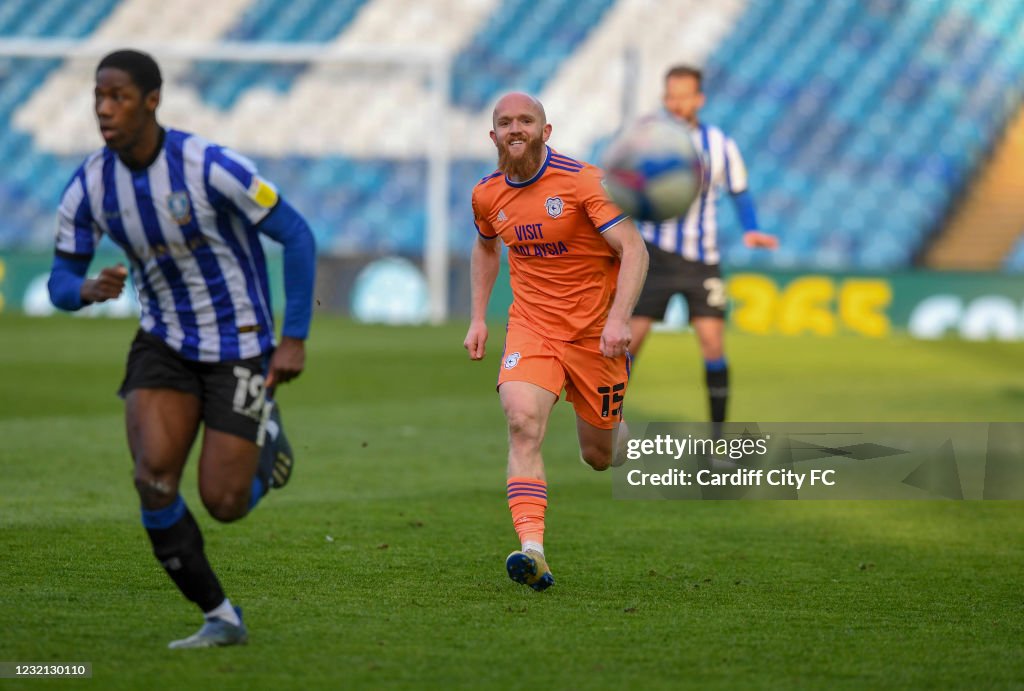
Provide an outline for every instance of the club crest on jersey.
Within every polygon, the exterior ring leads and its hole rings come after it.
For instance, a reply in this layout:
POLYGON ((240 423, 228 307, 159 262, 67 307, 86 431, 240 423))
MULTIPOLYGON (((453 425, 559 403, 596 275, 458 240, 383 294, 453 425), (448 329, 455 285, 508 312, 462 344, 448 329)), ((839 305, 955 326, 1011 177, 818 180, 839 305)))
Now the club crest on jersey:
POLYGON ((546 200, 545 205, 546 210, 549 216, 556 218, 560 216, 564 208, 564 204, 560 197, 551 197, 546 200))
POLYGON ((517 366, 521 356, 519 352, 515 352, 508 355, 504 360, 503 365, 505 369, 511 369, 517 366))
POLYGON ((187 225, 191 220, 191 204, 187 192, 183 191, 179 191, 168 195, 167 202, 168 208, 175 221, 180 225, 187 225))

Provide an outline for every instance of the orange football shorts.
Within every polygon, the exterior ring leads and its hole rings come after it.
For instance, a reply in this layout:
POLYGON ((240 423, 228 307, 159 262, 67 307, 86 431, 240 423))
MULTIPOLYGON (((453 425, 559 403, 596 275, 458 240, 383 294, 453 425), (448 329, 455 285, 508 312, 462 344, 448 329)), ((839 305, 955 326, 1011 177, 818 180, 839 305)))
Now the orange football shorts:
POLYGON ((599 429, 613 429, 622 419, 622 408, 629 377, 630 359, 629 354, 614 358, 607 358, 600 353, 600 337, 592 337, 571 341, 549 339, 520 324, 509 324, 498 379, 498 388, 505 382, 520 381, 532 383, 559 396, 564 387, 567 401, 572 403, 578 417, 599 429))

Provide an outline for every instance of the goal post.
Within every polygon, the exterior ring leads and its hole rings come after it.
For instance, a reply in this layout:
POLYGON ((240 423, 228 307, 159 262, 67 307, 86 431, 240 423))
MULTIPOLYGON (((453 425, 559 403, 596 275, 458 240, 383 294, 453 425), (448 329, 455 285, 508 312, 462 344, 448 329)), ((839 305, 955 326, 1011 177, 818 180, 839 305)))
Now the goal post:
MULTIPOLYGON (((424 229, 420 256, 428 293, 428 321, 441 324, 449 315, 449 195, 451 154, 448 132, 451 85, 451 56, 430 46, 392 46, 376 45, 245 42, 153 42, 4 38, 0 40, 0 60, 18 60, 59 59, 62 65, 50 71, 12 118, 12 127, 33 134, 34 146, 45 153, 84 155, 99 145, 91 112, 92 72, 99 57, 126 46, 152 54, 160 64, 165 77, 162 112, 169 123, 256 157, 269 158, 338 156, 367 165, 382 161, 425 162, 423 178, 424 229), (250 74, 289 67, 290 82, 282 88, 256 88, 231 95, 228 104, 211 104, 196 85, 197 70, 201 64, 251 65, 250 74)), ((320 248, 328 256, 360 251, 358 241, 320 248)), ((348 212, 338 207, 337 230, 344 230, 348 212)), ((390 199, 373 200, 377 212, 387 212, 390 199)), ((362 225, 371 226, 376 214, 366 215, 362 225)))

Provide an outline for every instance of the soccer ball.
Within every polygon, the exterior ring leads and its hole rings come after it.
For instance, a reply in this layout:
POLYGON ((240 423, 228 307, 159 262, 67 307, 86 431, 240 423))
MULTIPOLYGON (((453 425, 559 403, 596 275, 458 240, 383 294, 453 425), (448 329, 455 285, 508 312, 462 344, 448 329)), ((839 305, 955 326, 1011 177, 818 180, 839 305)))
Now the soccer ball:
POLYGON ((610 198, 622 211, 635 219, 645 221, 661 221, 684 215, 700 192, 703 178, 703 163, 685 126, 664 116, 647 116, 634 121, 621 132, 608 147, 603 163, 605 174, 604 184, 610 198))

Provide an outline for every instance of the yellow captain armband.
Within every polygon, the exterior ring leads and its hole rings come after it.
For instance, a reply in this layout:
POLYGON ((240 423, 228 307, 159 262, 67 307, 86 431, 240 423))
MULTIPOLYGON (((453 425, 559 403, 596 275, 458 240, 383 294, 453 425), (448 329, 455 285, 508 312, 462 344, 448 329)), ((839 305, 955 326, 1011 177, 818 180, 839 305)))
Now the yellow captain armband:
POLYGON ((260 206, 268 209, 273 207, 278 202, 278 193, 274 187, 257 176, 254 176, 248 192, 251 199, 260 206))

